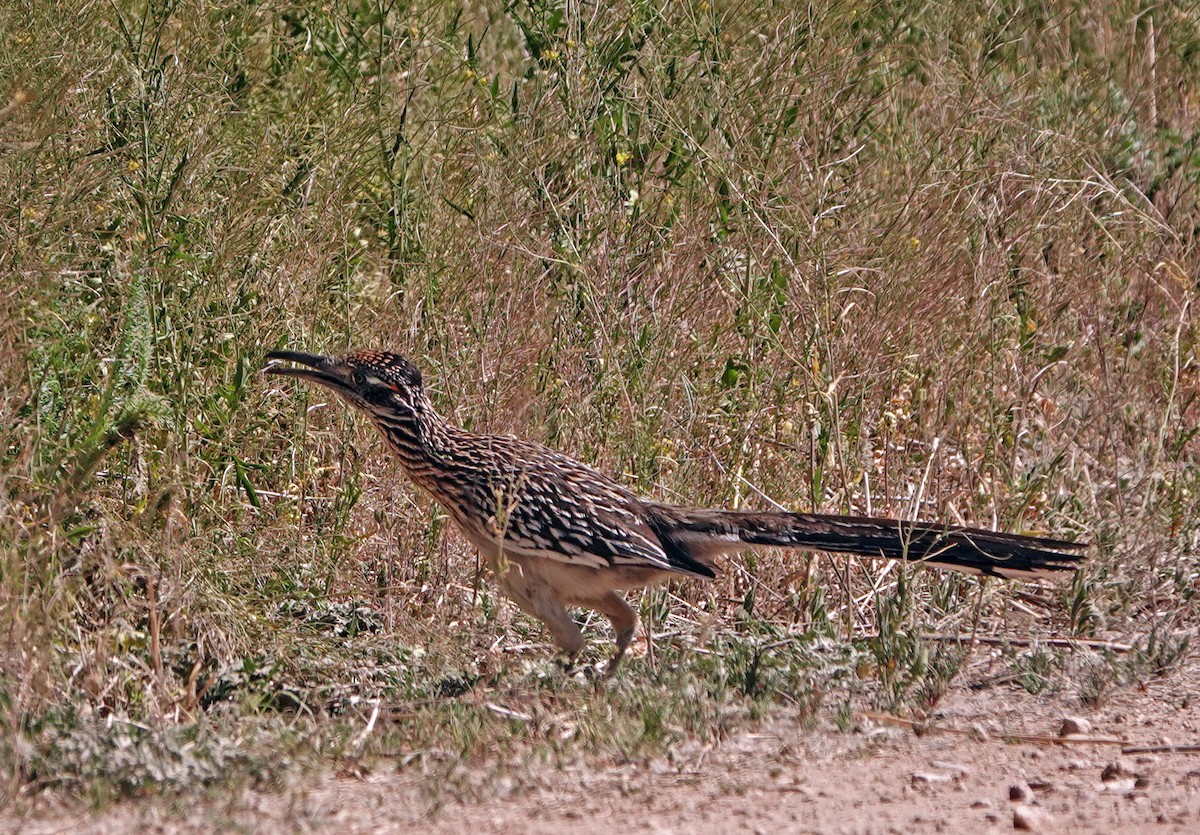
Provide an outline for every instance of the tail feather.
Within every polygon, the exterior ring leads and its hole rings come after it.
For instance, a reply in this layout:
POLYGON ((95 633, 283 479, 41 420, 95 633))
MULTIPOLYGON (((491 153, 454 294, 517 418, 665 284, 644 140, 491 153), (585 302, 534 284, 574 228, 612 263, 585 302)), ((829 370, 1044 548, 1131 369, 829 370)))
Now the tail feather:
POLYGON ((1078 568, 1087 544, 1039 536, 1028 536, 978 529, 899 520, 784 512, 750 512, 692 509, 657 504, 651 513, 656 531, 670 555, 680 558, 681 566, 692 572, 695 563, 708 565, 711 557, 719 553, 743 550, 753 545, 826 550, 872 557, 920 561, 961 572, 1008 578, 1046 577, 1078 568))

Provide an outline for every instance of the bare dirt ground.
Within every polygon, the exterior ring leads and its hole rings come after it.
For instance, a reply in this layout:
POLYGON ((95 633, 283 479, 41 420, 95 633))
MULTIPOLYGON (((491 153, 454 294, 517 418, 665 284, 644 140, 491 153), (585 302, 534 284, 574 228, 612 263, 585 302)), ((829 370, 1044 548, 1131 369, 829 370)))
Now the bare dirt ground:
POLYGON ((807 732, 783 719, 715 746, 680 746, 671 758, 644 764, 572 765, 501 783, 480 802, 431 798, 428 784, 384 761, 355 776, 326 773, 278 792, 249 791, 225 800, 128 802, 92 815, 47 807, 22 820, 0 817, 0 831, 129 833, 138 832, 319 832, 537 833, 614 832, 819 832, 824 833, 999 832, 1025 828, 1048 832, 1200 832, 1200 752, 1127 750, 1136 747, 1196 746, 1200 739, 1200 659, 1194 651, 1184 666, 1166 678, 1118 690, 1100 708, 1084 709, 1073 693, 1034 697, 1011 682, 989 680, 990 661, 980 657, 920 732, 898 721, 863 720, 853 733, 840 733, 831 726, 807 732), (1064 715, 1088 719, 1090 731, 1072 740, 1058 737, 1064 715))

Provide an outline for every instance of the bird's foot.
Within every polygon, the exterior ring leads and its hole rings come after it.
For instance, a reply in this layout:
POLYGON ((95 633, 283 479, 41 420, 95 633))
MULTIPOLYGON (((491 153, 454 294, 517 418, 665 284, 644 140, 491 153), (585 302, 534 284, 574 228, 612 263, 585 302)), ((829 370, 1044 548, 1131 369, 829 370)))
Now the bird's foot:
POLYGON ((579 684, 589 684, 598 685, 609 677, 612 672, 612 662, 597 662, 593 663, 581 662, 572 657, 561 659, 560 664, 565 675, 576 680, 579 684))

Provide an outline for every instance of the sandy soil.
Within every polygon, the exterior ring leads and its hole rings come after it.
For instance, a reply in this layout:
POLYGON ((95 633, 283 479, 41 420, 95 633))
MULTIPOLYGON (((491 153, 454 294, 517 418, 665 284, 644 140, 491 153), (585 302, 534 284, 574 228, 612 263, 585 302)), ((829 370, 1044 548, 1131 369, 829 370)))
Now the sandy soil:
POLYGON ((215 804, 129 803, 92 816, 45 808, 23 821, 0 817, 0 832, 313 832, 544 833, 555 835, 589 832, 798 832, 843 833, 1004 832, 1026 825, 1042 832, 1200 832, 1200 752, 1121 752, 1134 747, 1200 744, 1200 658, 1193 656, 1184 669, 1163 680, 1121 690, 1099 709, 1085 710, 1070 693, 1039 699, 1010 684, 1001 683, 975 689, 963 686, 944 699, 933 722, 920 733, 903 725, 865 720, 857 731, 843 735, 832 728, 805 732, 784 722, 725 741, 720 747, 683 746, 672 758, 647 765, 578 766, 546 771, 519 785, 501 786, 484 803, 433 805, 409 775, 381 762, 369 773, 355 776, 327 774, 277 793, 250 792, 215 804), (1061 742, 1058 735, 1064 715, 1088 719, 1092 729, 1082 738, 1061 742))

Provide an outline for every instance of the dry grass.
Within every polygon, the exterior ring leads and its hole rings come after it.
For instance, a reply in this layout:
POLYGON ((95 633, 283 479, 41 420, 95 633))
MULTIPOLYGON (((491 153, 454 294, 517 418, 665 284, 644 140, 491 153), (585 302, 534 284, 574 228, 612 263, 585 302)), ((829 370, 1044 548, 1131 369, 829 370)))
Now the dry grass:
POLYGON ((927 708, 956 672, 962 651, 920 639, 922 632, 1125 637, 1140 649, 1122 661, 1039 648, 1013 653, 1014 671, 1028 688, 1067 688, 1088 699, 1171 668, 1198 613, 1197 340, 1200 25, 1184 4, 982 4, 665 4, 457 4, 175 2, 20 4, 8 0, 0 33, 0 221, 7 244, 0 253, 0 760, 8 799, 49 788, 97 802, 124 792, 265 778, 340 758, 394 757, 429 774, 431 790, 472 792, 459 766, 588 757, 636 759, 690 737, 715 738, 775 710, 842 721, 853 704, 927 708), (529 435, 596 464, 648 494, 686 502, 898 514, 1089 538, 1094 559, 1073 586, 998 586, 867 562, 762 552, 730 568, 723 580, 648 592, 641 607, 656 633, 654 651, 599 694, 559 672, 539 628, 498 598, 443 514, 406 484, 368 429, 339 406, 255 375, 263 352, 277 346, 336 351, 351 346, 392 346, 424 366, 442 408, 466 426, 529 435))

